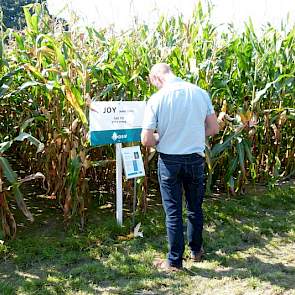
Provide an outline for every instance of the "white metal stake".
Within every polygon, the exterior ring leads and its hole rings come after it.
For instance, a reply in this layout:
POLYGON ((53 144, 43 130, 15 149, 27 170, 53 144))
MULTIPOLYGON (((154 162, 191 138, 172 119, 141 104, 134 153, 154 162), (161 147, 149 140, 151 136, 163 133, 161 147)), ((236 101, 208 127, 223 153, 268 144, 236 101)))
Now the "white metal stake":
POLYGON ((123 223, 123 203, 122 184, 122 154, 121 156, 122 143, 117 143, 116 146, 116 215, 117 223, 120 225, 124 224, 123 223))
POLYGON ((135 217, 136 203, 137 199, 136 192, 136 184, 137 178, 134 178, 134 188, 133 203, 133 207, 132 220, 132 224, 134 228, 135 226, 135 217))

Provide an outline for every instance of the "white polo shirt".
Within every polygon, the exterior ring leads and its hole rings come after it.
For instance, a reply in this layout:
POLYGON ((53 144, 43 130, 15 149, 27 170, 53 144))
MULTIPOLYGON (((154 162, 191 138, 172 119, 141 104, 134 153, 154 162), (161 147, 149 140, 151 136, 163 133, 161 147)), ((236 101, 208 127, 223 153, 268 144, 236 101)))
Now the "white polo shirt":
POLYGON ((156 147, 158 152, 169 154, 188 154, 197 153, 204 156, 205 144, 205 122, 206 116, 213 114, 214 110, 210 98, 206 91, 195 85, 184 81, 174 76, 170 78, 158 92, 151 96, 147 103, 144 116, 143 124, 142 128, 156 130, 159 134, 159 142, 156 147))

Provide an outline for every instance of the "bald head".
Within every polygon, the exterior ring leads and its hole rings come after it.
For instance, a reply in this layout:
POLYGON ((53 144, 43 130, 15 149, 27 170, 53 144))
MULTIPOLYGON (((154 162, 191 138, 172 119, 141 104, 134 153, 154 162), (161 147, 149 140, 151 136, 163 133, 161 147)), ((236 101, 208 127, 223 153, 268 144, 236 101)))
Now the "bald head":
POLYGON ((170 73, 172 73, 171 69, 169 65, 165 63, 160 63, 156 64, 151 68, 150 75, 164 75, 170 73))
POLYGON ((169 65, 165 63, 159 63, 157 64, 156 64, 152 67, 150 72, 149 77, 151 83, 158 88, 162 88, 162 87, 166 81, 167 77, 173 75, 173 73, 169 65))

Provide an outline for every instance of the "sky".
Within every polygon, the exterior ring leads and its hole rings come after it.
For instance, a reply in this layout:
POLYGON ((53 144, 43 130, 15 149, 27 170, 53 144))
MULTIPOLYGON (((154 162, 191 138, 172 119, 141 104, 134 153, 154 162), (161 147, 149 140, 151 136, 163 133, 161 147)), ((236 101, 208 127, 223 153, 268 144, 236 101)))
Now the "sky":
MULTIPOLYGON (((169 16, 181 13, 186 20, 191 16, 194 7, 199 0, 103 0, 47 0, 48 8, 51 14, 70 20, 72 17, 70 11, 74 11, 79 17, 81 21, 77 22, 77 27, 82 27, 86 24, 95 26, 97 29, 113 26, 116 31, 126 30, 133 27, 136 19, 138 23, 154 24, 160 15, 165 15, 169 16)), ((214 7, 212 14, 212 22, 217 25, 233 23, 238 30, 244 28, 244 22, 251 18, 256 29, 259 30, 268 22, 279 29, 281 24, 281 19, 286 20, 288 13, 290 18, 290 24, 295 23, 295 0, 249 0, 245 1, 233 0, 210 0, 214 7)))

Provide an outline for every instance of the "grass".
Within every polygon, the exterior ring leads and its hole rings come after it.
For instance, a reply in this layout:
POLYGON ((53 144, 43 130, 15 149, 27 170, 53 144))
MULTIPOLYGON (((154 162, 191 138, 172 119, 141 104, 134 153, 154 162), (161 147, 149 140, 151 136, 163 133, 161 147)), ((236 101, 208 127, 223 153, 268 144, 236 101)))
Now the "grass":
POLYGON ((134 238, 128 235, 131 227, 130 218, 126 218, 123 228, 118 227, 114 219, 113 207, 99 208, 94 202, 88 216, 87 227, 83 232, 73 225, 66 230, 64 229, 61 216, 51 204, 52 199, 44 203, 44 199, 34 200, 34 208, 31 208, 36 217, 36 222, 29 226, 23 219, 19 222, 20 228, 16 240, 0 244, 0 295, 20 294, 164 294, 295 294, 295 186, 291 184, 288 188, 278 189, 271 192, 252 194, 234 198, 219 197, 207 199, 204 204, 206 223, 204 235, 206 255, 202 263, 193 263, 188 260, 184 263, 186 271, 170 274, 160 272, 151 266, 155 256, 165 257, 167 249, 163 211, 160 204, 153 200, 146 216, 136 216, 137 222, 142 222, 143 238, 134 238))

